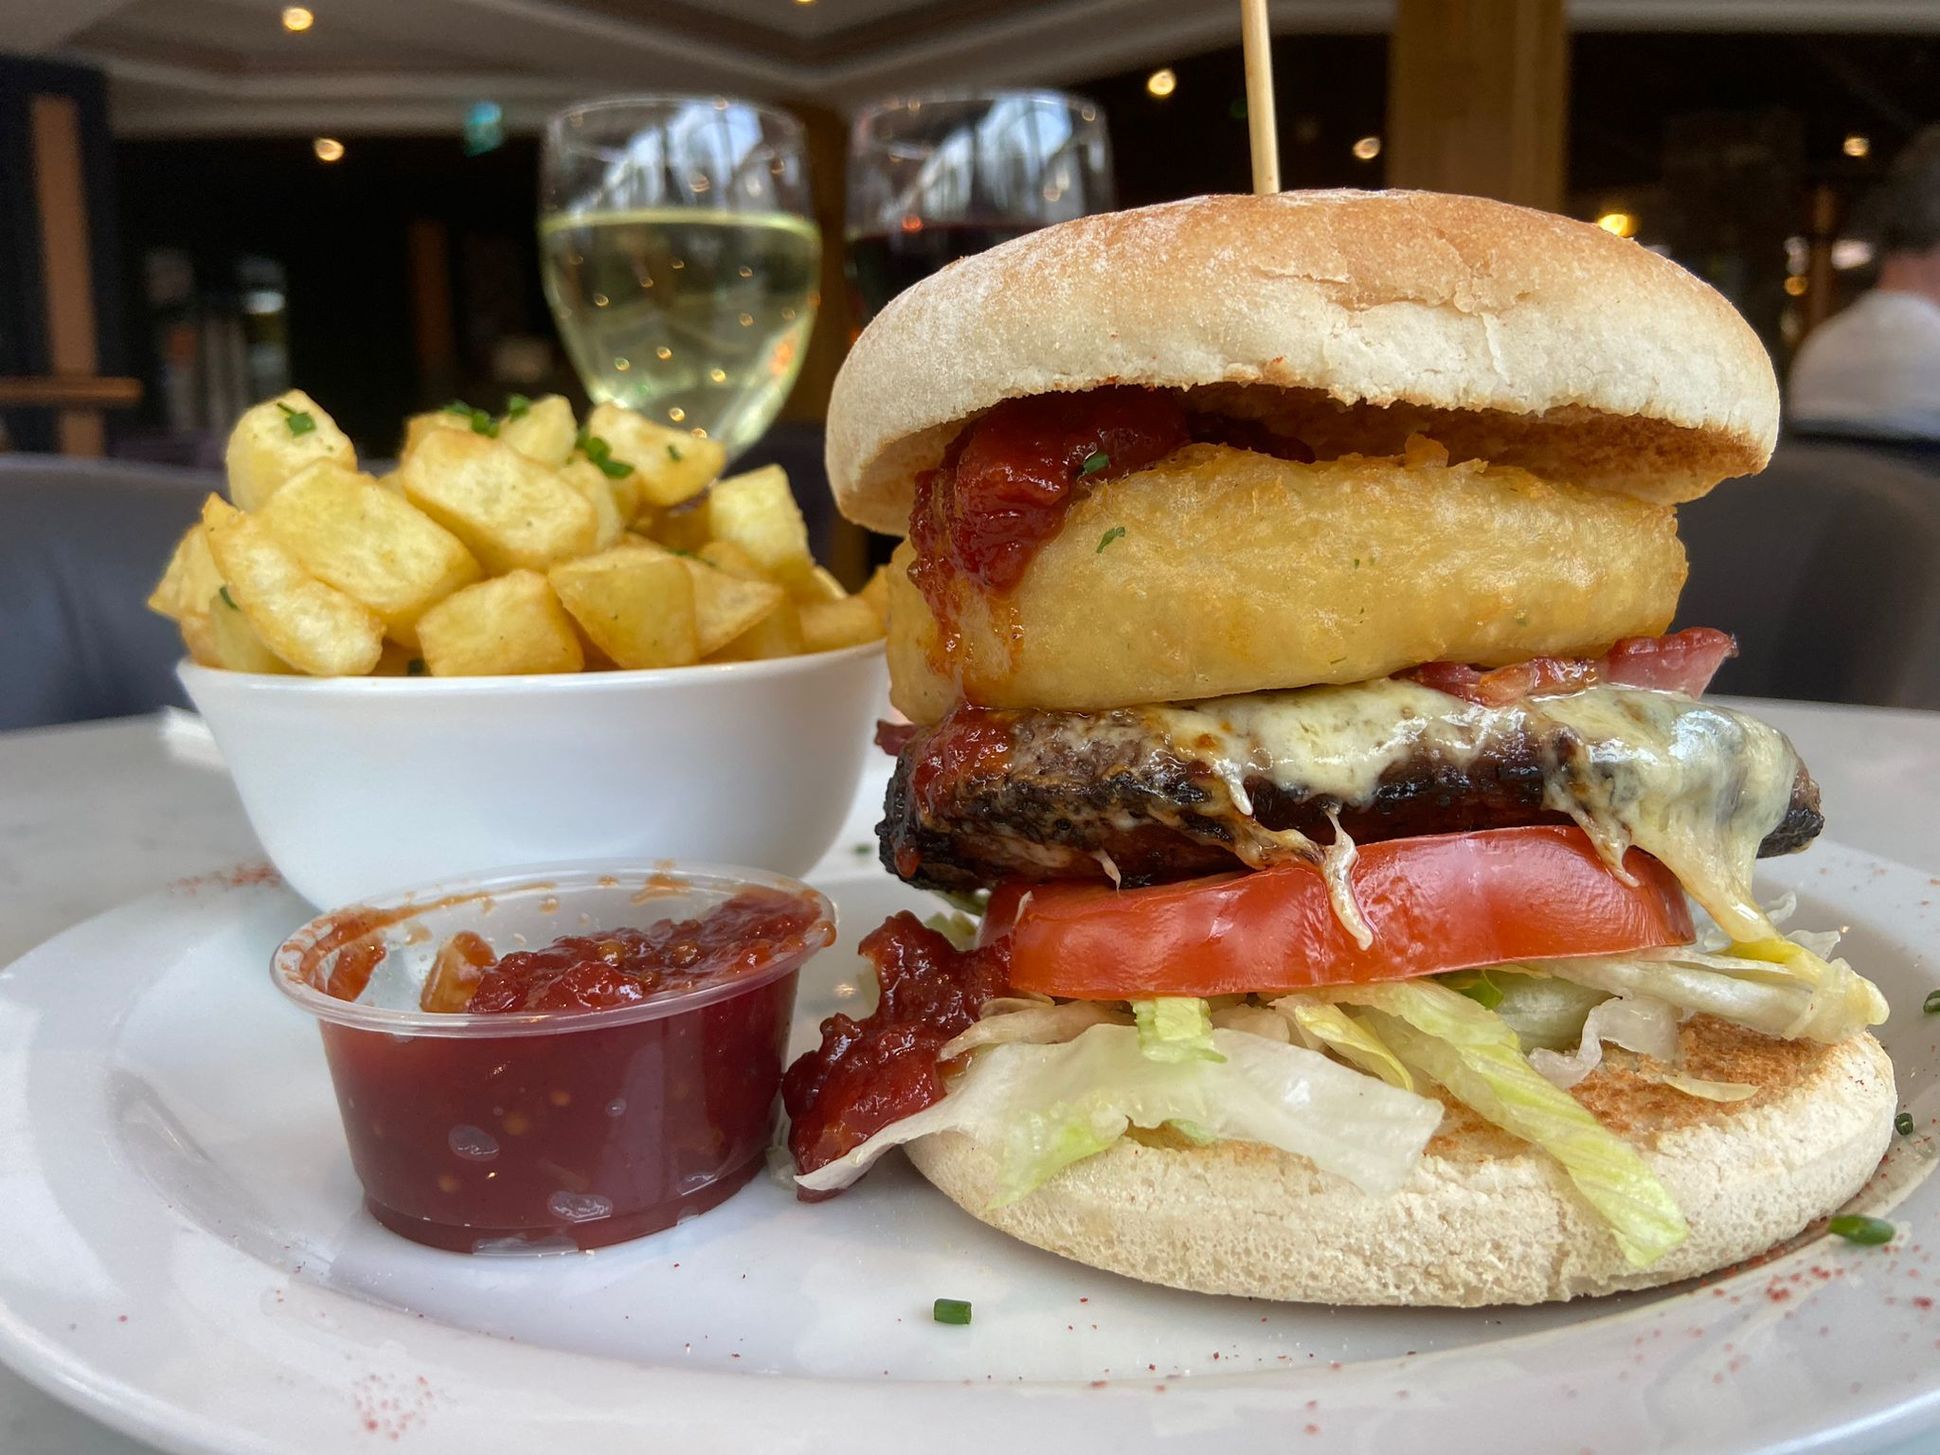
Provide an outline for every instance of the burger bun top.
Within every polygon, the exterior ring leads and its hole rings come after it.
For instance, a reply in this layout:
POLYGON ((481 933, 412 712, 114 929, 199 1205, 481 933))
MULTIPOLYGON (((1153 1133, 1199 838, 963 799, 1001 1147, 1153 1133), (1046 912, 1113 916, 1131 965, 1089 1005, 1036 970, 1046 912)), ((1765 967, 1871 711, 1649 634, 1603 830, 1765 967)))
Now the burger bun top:
POLYGON ((1427 433, 1461 457, 1519 465, 1539 475, 1669 504, 1697 497, 1723 479, 1761 470, 1776 438, 1780 399, 1771 364, 1755 333, 1721 296, 1678 264, 1589 224, 1489 200, 1427 192, 1338 190, 1198 198, 1060 223, 958 262, 900 294, 862 334, 837 377, 829 409, 827 463, 838 506, 850 519, 887 534, 905 531, 915 472, 933 466, 964 422, 1009 398, 1119 384, 1186 389, 1190 405, 1256 418, 1305 440, 1319 455, 1396 453, 1411 432, 1427 433))

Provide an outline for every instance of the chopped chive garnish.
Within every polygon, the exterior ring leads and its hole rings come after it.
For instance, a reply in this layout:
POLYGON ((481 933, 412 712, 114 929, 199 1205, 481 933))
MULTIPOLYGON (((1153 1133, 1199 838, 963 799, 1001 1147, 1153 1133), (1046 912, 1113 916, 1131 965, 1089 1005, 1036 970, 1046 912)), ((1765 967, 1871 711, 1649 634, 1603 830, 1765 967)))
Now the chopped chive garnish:
POLYGON ((1912 1135, 1915 1130, 1915 1121, 1909 1112, 1902 1111, 1896 1116, 1894 1125, 1897 1133, 1902 1136, 1912 1135))
POLYGON ((422 676, 428 674, 428 666, 422 658, 413 658, 406 661, 406 676, 422 676))
POLYGON ((620 479, 633 472, 634 466, 629 462, 608 456, 595 462, 604 475, 611 479, 620 479))
POLYGON ((676 444, 670 442, 666 446, 666 450, 669 457, 672 461, 677 463, 681 462, 684 458, 679 448, 676 444))
POLYGON ((232 610, 238 609, 226 585, 222 583, 218 590, 218 594, 224 605, 232 610))
POLYGON ((499 432, 499 422, 484 409, 473 409, 470 414, 470 428, 475 433, 495 438, 499 432))
POLYGON ((529 412, 532 402, 529 397, 515 393, 508 396, 506 410, 506 414, 509 419, 516 420, 522 418, 529 412))
POLYGON ((299 437, 316 430, 316 420, 310 412, 298 410, 279 400, 276 405, 284 413, 286 426, 293 437, 299 437))
POLYGON ((476 412, 473 407, 462 400, 455 399, 443 407, 442 412, 450 413, 463 416, 470 417, 476 412))
POLYGON ((606 461, 611 456, 611 445, 600 436, 589 434, 582 430, 576 443, 578 449, 596 464, 606 461))
POLYGON ((1106 547, 1127 534, 1126 528, 1121 525, 1112 527, 1103 534, 1097 547, 1095 553, 1102 553, 1106 547))
POLYGON ((1933 1014, 1940 1013, 1940 990, 1935 990, 1928 993, 1923 1002, 1923 1011, 1927 1014, 1933 1014))
POLYGON ((1109 455, 1102 451, 1094 451, 1082 462, 1079 472, 1079 478, 1084 478, 1109 468, 1110 460, 1109 455))
POLYGON ((937 1298, 933 1305, 933 1318, 935 1322, 953 1325, 969 1325, 972 1320, 972 1304, 968 1301, 945 1298, 937 1298))
POLYGON ((1827 1225, 1828 1231, 1852 1243, 1868 1246, 1882 1245, 1893 1240, 1897 1231, 1894 1224, 1884 1219, 1861 1215, 1840 1215, 1830 1218, 1827 1225))

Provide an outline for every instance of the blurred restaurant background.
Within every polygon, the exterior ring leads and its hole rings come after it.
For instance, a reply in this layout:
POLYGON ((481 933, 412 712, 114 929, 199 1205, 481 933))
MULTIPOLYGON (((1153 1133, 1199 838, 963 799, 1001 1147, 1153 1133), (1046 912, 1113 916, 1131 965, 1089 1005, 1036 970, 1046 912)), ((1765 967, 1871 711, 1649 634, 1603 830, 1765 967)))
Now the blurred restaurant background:
MULTIPOLYGON (((584 351, 614 352, 574 310, 609 306, 586 239, 559 230, 574 204, 542 189, 542 136, 548 116, 588 98, 664 93, 764 102, 799 123, 799 138, 774 152, 768 209, 798 220, 762 236, 774 277, 709 279, 713 326, 754 330, 772 399, 741 397, 735 463, 784 462, 836 572, 855 586, 882 549, 830 518, 820 475, 820 424, 836 367, 870 307, 950 257, 1068 214, 1249 187, 1247 117, 1236 4, 1163 0, 407 0, 0 0, 0 605, 0 667, 40 677, 0 726, 139 710, 172 693, 168 624, 141 620, 139 597, 220 460, 227 427, 246 406, 295 384, 322 403, 368 459, 393 456, 404 417, 458 398, 497 410, 508 396, 639 390, 678 424, 684 407, 654 392, 651 360, 589 370, 584 351), (69 654, 155 652, 144 681, 96 692, 33 666, 42 632, 83 635, 69 654), (897 176, 903 144, 926 127, 923 178, 897 176), (971 95, 962 125, 931 120, 971 95), (943 164, 960 142, 969 172, 943 164)), ((1665 253, 1713 284, 1752 322, 1784 379, 1806 341, 1879 281, 1892 162, 1940 115, 1940 3, 1910 0, 1294 0, 1271 7, 1283 186, 1422 187, 1477 193, 1565 212, 1665 253)), ((1739 631, 1747 652, 1719 681, 1729 691, 1940 707, 1940 443, 1918 430, 1797 420, 1767 482, 1685 511, 1694 571, 1685 616, 1739 631)))

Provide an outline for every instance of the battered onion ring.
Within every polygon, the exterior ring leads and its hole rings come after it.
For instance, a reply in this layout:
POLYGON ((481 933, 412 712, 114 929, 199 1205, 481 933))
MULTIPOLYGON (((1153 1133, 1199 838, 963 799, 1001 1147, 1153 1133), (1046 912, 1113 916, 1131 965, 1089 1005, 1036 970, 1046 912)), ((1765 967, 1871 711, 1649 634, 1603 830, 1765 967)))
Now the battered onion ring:
POLYGON ((959 614, 960 640, 945 675, 935 667, 936 620, 905 574, 911 547, 898 548, 890 574, 889 658, 893 702, 916 722, 934 721, 959 697, 989 706, 1092 709, 1374 678, 1437 659, 1498 666, 1536 655, 1594 655, 1622 636, 1657 634, 1669 626, 1687 569, 1671 509, 1614 494, 1549 482, 1512 468, 1359 458, 1304 465, 1219 445, 1190 445, 1148 470, 1102 485, 1072 509, 1060 533, 1044 545, 1013 596, 991 600, 966 589, 959 614))

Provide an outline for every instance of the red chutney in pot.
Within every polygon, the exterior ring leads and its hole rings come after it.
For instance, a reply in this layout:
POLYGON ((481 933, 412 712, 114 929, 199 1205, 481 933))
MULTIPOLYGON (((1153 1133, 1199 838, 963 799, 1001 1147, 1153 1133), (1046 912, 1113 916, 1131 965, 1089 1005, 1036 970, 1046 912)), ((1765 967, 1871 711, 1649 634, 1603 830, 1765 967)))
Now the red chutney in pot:
POLYGON ((695 918, 574 936, 496 958, 477 936, 461 932, 441 947, 424 1002, 470 1012, 461 1034, 390 1033, 325 1022, 321 1026, 351 1152, 371 1212, 386 1226, 415 1241, 461 1252, 599 1247, 664 1228, 722 1202, 762 1168, 771 1133, 799 966, 833 939, 833 926, 816 898, 750 887, 695 918), (478 1020, 501 1016, 520 1033, 495 1034, 478 1020), (533 1028, 556 1018, 557 1033, 533 1028))

